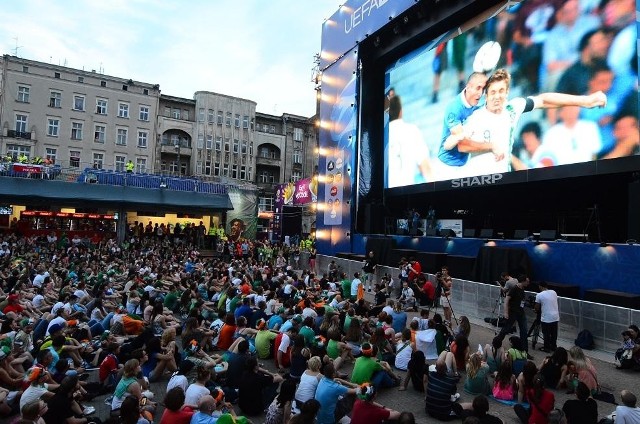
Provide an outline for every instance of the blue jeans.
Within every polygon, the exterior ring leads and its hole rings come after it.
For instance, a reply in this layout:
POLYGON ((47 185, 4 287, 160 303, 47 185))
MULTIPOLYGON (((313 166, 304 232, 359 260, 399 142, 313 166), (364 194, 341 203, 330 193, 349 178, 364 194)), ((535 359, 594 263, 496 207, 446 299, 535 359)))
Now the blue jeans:
POLYGON ((383 370, 379 370, 374 373, 372 377, 371 382, 375 389, 378 390, 381 388, 396 387, 397 383, 387 372, 383 370))
POLYGON ((46 330, 50 322, 44 319, 39 319, 36 323, 34 327, 33 334, 33 339, 34 341, 38 340, 42 340, 45 338, 46 330))
POLYGON ((90 330, 92 337, 94 337, 102 334, 105 330, 100 321, 95 320, 91 320, 88 324, 90 328, 90 330))
POLYGON ((110 321, 113 316, 114 316, 114 312, 111 312, 107 314, 107 315, 101 322, 101 324, 105 331, 110 329, 110 321))

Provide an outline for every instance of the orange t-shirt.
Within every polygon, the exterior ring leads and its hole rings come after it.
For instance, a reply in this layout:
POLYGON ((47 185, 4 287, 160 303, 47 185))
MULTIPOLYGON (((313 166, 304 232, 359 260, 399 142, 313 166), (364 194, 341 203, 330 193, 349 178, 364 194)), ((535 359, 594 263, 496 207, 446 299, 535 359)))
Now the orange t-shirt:
POLYGON ((233 337, 236 330, 236 326, 232 325, 224 324, 220 330, 218 342, 217 346, 221 349, 226 350, 230 347, 233 342, 233 337))

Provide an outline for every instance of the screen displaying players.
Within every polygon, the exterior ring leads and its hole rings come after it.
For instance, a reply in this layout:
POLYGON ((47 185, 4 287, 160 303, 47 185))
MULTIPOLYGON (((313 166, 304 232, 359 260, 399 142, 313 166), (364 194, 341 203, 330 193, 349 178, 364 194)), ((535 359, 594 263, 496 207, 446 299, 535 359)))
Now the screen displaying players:
POLYGON ((584 1, 576 0, 525 0, 471 30, 432 48, 431 43, 411 52, 388 66, 385 74, 384 134, 385 156, 385 187, 389 188, 445 180, 578 163, 600 159, 609 159, 639 154, 640 136, 638 129, 638 62, 635 0, 584 1))

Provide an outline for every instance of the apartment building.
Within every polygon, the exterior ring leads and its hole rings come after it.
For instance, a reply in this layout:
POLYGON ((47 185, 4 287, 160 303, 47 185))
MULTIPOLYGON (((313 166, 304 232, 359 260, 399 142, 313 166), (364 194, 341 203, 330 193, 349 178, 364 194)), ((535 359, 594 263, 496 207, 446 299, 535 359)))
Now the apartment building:
POLYGON ((153 167, 155 159, 156 132, 155 126, 160 94, 159 85, 106 75, 93 71, 86 71, 5 55, 1 58, 0 95, 0 123, 2 127, 0 143, 0 151, 3 155, 40 157, 65 167, 82 169, 93 166, 100 168, 123 170, 129 159, 133 161, 138 172, 149 172, 153 167))

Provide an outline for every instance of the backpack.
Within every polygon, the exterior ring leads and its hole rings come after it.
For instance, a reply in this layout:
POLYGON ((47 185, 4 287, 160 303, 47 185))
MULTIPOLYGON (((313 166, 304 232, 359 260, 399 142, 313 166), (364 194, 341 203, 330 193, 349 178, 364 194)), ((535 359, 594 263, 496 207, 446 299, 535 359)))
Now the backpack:
POLYGON ((594 349, 595 345, 594 341, 593 336, 590 331, 585 329, 585 330, 580 331, 575 341, 575 345, 583 349, 590 350, 594 349))

